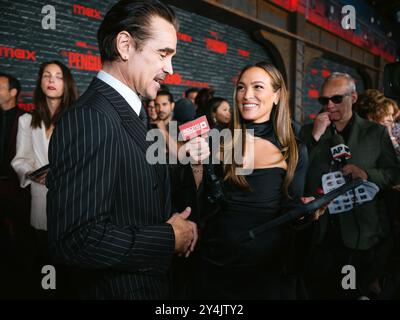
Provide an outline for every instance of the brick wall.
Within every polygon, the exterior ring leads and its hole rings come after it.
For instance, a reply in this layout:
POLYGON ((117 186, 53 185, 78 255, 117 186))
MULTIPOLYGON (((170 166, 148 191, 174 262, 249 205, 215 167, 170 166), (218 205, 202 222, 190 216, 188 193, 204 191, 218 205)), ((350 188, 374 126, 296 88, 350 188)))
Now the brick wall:
MULTIPOLYGON (((93 60, 99 62, 96 38, 96 33, 100 19, 82 15, 82 7, 76 7, 74 12, 74 1, 68 1, 2 0, 0 6, 1 17, 0 32, 0 70, 14 75, 22 81, 22 93, 20 101, 28 109, 32 100, 32 95, 39 66, 43 62, 55 59, 59 60, 71 67, 81 93, 86 88, 95 72, 87 69, 94 69, 93 60), (42 19, 46 16, 42 13, 42 8, 49 4, 54 5, 56 14, 56 30, 50 29, 46 30, 42 28, 42 19), (25 51, 25 55, 16 53, 25 51)), ((83 1, 76 4, 100 10, 102 16, 112 1, 96 1, 83 1), (99 3, 103 3, 100 7, 99 3)), ((88 15, 91 10, 87 10, 88 15)))
MULTIPOLYGON (((0 4, 1 23, 0 28, 0 70, 14 75, 20 79, 23 87, 20 102, 24 109, 32 108, 32 95, 39 66, 42 62, 58 59, 71 68, 81 94, 85 90, 100 66, 96 35, 101 19, 115 0, 72 1, 2 0, 0 4), (42 29, 42 20, 45 16, 41 9, 46 5, 53 5, 56 13, 56 29, 42 29)), ((174 59, 174 75, 168 78, 167 82, 176 99, 182 95, 183 91, 192 86, 202 87, 213 86, 216 90, 216 94, 232 101, 233 82, 240 69, 248 64, 262 60, 270 60, 265 50, 250 38, 246 32, 175 7, 180 23, 180 29, 177 55, 174 59)))

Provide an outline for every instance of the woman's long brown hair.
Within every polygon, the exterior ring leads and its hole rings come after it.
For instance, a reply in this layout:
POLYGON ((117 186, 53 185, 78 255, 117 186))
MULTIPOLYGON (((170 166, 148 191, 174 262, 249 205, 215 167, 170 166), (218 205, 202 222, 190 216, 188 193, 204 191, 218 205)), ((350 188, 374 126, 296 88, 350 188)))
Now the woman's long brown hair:
MULTIPOLYGON (((280 97, 278 105, 274 106, 276 112, 271 112, 272 119, 274 126, 275 133, 282 147, 282 153, 285 161, 287 161, 287 170, 283 185, 283 189, 286 195, 288 195, 288 188, 293 179, 298 160, 298 149, 295 136, 292 128, 289 104, 289 95, 283 78, 280 72, 272 65, 265 62, 260 62, 253 65, 249 65, 242 70, 238 78, 238 83, 245 72, 251 68, 257 67, 263 69, 270 77, 272 87, 274 92, 280 91, 280 97)), ((233 136, 232 145, 221 148, 223 152, 229 150, 233 155, 236 148, 242 148, 242 157, 244 155, 246 144, 246 126, 242 120, 236 99, 236 88, 234 94, 235 106, 234 104, 233 120, 231 123, 231 129, 233 136), (241 132, 241 140, 238 136, 237 132, 241 132), (242 146, 239 145, 241 142, 242 146)), ((224 165, 224 180, 229 180, 235 184, 246 189, 250 189, 244 175, 236 175, 236 169, 243 167, 236 162, 234 157, 229 157, 232 161, 228 164, 224 165)))
POLYGON ((53 61, 45 62, 40 65, 38 76, 36 82, 36 86, 34 92, 33 103, 34 101, 35 108, 32 113, 32 119, 31 124, 32 128, 40 128, 42 120, 47 130, 53 124, 55 123, 64 110, 66 108, 70 106, 77 100, 78 96, 78 90, 74 79, 69 69, 62 63, 56 60, 53 61), (53 64, 54 64, 59 66, 63 74, 64 90, 60 105, 52 117, 49 108, 47 104, 46 97, 41 87, 41 82, 44 70, 47 66, 53 64))

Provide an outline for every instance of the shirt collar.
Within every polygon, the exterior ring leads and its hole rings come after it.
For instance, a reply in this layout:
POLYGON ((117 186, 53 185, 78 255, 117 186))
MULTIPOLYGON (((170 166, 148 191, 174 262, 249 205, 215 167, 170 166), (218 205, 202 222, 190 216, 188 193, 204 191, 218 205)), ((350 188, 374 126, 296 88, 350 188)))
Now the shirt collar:
POLYGON ((6 110, 4 110, 0 109, 1 110, 1 114, 3 114, 5 116, 14 116, 14 115, 17 111, 17 106, 14 107, 10 109, 6 110))
POLYGON ((136 93, 126 85, 108 73, 102 70, 97 74, 97 78, 103 81, 109 85, 117 91, 127 102, 132 108, 139 117, 139 115, 141 109, 142 103, 140 99, 136 93))
POLYGON ((345 142, 347 143, 348 140, 353 126, 355 121, 355 113, 353 113, 352 116, 349 121, 343 129, 343 130, 339 132, 337 133, 343 136, 345 142))

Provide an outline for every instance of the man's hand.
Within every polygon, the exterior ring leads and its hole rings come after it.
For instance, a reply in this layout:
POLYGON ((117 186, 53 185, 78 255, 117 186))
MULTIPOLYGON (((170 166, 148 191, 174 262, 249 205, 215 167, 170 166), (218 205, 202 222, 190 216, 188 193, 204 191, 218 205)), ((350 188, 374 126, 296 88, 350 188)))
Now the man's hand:
POLYGON ((325 112, 318 114, 314 121, 314 127, 313 125, 312 135, 315 140, 315 141, 319 141, 320 137, 323 135, 327 128, 331 123, 330 119, 329 118, 329 112, 325 112))
POLYGON ((204 160, 208 158, 210 154, 210 149, 208 143, 205 138, 206 137, 197 137, 185 143, 185 150, 196 163, 199 163, 204 160))
POLYGON ((400 191, 400 184, 398 185, 396 185, 391 188, 397 191, 400 191))
MULTIPOLYGON (((323 207, 318 209, 313 213, 312 218, 313 221, 316 221, 325 213, 326 209, 328 206, 327 205, 323 207)), ((301 200, 304 204, 308 203, 316 199, 313 197, 302 197, 301 200)))
POLYGON ((368 179, 368 175, 367 174, 364 170, 357 166, 353 164, 347 164, 342 168, 342 172, 344 176, 349 175, 351 175, 352 179, 360 178, 364 180, 366 180, 368 179))
POLYGON ((187 207, 182 213, 175 213, 167 222, 173 227, 175 238, 175 251, 180 254, 184 254, 186 258, 193 252, 198 239, 198 235, 197 226, 193 221, 187 220, 191 212, 191 208, 187 207))

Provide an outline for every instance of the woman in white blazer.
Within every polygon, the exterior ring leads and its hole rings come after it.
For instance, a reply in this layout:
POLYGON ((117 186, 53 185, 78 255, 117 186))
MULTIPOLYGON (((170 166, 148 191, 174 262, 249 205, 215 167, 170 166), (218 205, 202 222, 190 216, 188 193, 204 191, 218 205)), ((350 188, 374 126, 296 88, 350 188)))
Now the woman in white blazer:
MULTIPOLYGON (((56 121, 64 109, 70 106, 77 99, 78 95, 76 84, 69 69, 65 65, 58 61, 44 62, 40 67, 35 89, 34 92, 34 98, 35 110, 30 114, 26 114, 20 117, 17 136, 16 154, 11 164, 18 175, 22 188, 31 185, 31 225, 36 230, 47 231, 46 206, 46 198, 47 190, 45 183, 46 173, 37 178, 33 179, 28 178, 28 174, 47 164, 48 164, 48 151, 49 141, 56 121)), ((43 234, 39 237, 45 240, 46 234, 43 234)))

